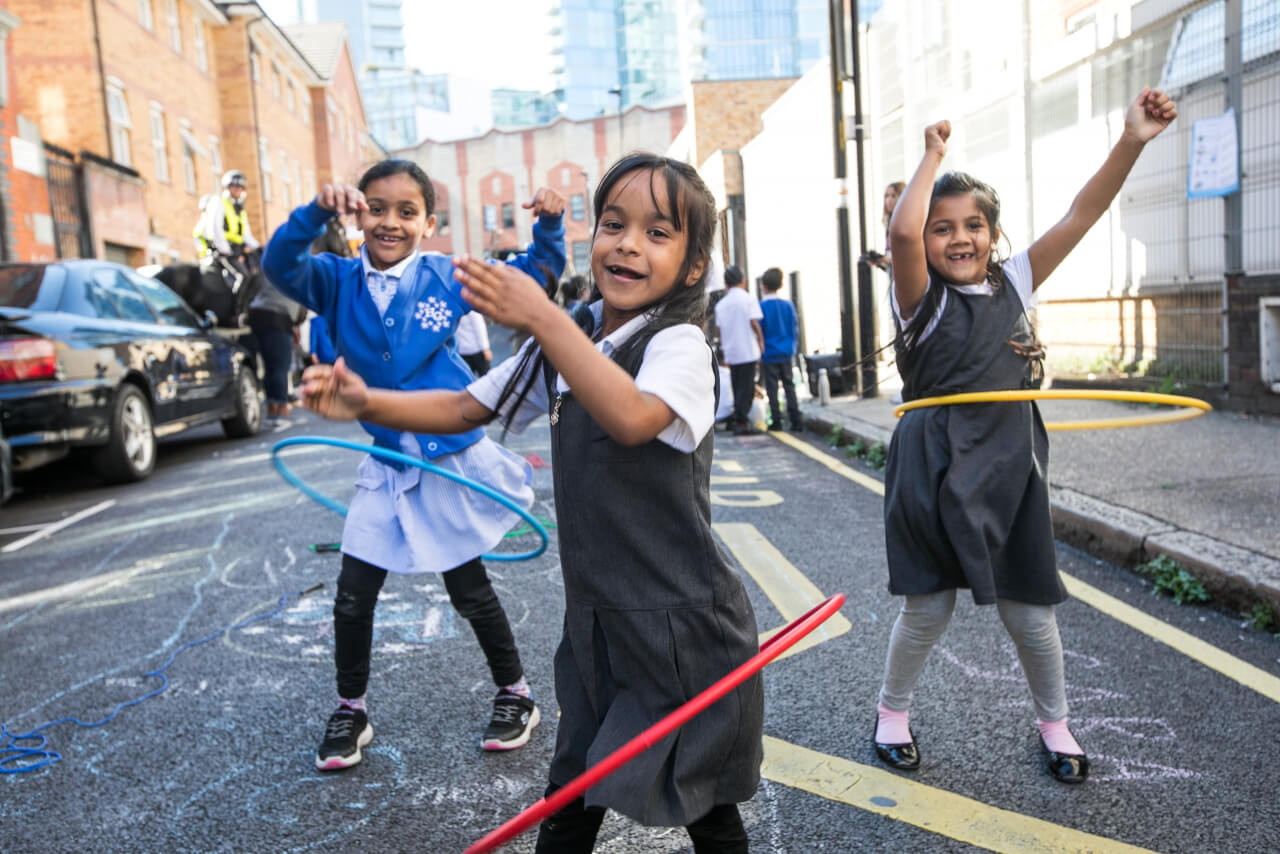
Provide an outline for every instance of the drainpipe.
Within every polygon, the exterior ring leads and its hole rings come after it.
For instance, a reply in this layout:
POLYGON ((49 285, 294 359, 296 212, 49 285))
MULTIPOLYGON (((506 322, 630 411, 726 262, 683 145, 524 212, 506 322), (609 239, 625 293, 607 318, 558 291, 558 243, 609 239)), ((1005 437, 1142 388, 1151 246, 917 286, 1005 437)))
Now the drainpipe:
POLYGON ((99 89, 101 97, 107 156, 113 160, 111 156, 111 127, 108 102, 105 69, 103 61, 100 28, 97 10, 97 0, 90 0, 90 7, 92 20, 95 55, 99 79, 99 89))
POLYGON ((265 13, 261 13, 246 25, 247 54, 249 58, 249 72, 248 81, 250 90, 251 106, 253 125, 253 143, 258 153, 259 191, 260 207, 262 218, 262 234, 265 238, 271 234, 268 219, 267 203, 264 190, 266 183, 262 160, 262 150, 259 140, 259 122, 258 105, 256 95, 256 83, 253 79, 252 70, 252 56, 254 49, 251 37, 251 27, 266 18, 265 13))

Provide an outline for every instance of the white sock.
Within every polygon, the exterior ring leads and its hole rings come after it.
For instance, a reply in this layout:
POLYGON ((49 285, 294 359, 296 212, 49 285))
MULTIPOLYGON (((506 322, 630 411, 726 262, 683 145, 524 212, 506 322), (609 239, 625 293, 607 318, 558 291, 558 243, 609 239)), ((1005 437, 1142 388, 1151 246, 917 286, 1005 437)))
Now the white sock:
POLYGON ((912 742, 908 719, 908 712, 904 711, 900 712, 889 709, 882 704, 877 704, 878 722, 875 739, 876 743, 893 745, 900 744, 908 744, 912 742))

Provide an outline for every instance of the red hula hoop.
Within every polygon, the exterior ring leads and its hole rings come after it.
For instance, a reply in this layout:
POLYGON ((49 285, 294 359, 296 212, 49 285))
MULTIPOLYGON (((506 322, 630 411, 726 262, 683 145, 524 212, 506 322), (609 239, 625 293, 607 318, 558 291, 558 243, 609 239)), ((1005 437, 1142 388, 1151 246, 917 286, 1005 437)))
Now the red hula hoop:
POLYGON ((494 850, 562 809, 588 789, 614 772, 713 704, 795 644, 829 618, 843 605, 846 596, 837 593, 811 609, 765 641, 755 655, 670 714, 645 730, 548 798, 543 798, 467 848, 463 854, 483 854, 494 850))

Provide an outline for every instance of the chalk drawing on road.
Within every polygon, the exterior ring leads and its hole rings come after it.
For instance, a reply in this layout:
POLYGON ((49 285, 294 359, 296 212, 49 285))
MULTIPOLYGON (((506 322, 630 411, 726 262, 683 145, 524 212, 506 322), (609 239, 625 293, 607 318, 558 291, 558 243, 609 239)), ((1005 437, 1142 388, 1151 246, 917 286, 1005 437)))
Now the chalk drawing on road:
MULTIPOLYGON (((1142 750, 1145 745, 1174 743, 1177 737, 1173 726, 1162 717, 1084 717, 1072 716, 1072 731, 1079 739, 1091 734, 1093 743, 1101 743, 1111 751, 1119 747, 1142 750)), ((1085 745, 1091 761, 1090 781, 1133 782, 1154 782, 1166 780, 1199 779, 1202 775, 1198 771, 1174 767, 1144 759, 1098 752, 1085 745)), ((999 703, 1002 708, 1031 708, 1031 702, 1014 646, 1007 642, 1000 647, 1008 663, 1001 669, 992 669, 961 659, 953 650, 940 644, 937 648, 939 655, 970 678, 990 682, 1015 683, 1022 685, 1024 690, 999 703)), ((1065 686, 1069 706, 1073 709, 1089 703, 1127 701, 1127 695, 1108 689, 1079 685, 1068 679, 1065 686)), ((1064 655, 1074 669, 1089 670, 1106 669, 1106 662, 1100 658, 1066 651, 1064 655)))
MULTIPOLYGON (((225 635, 222 642, 243 654, 269 659, 332 664, 333 600, 321 594, 300 599, 276 619, 225 635)), ((450 604, 412 598, 402 599, 400 593, 388 592, 381 595, 375 612, 373 635, 373 654, 399 656, 425 653, 432 644, 459 636, 458 619, 450 604)), ((267 603, 257 603, 237 619, 237 623, 261 611, 267 603)))

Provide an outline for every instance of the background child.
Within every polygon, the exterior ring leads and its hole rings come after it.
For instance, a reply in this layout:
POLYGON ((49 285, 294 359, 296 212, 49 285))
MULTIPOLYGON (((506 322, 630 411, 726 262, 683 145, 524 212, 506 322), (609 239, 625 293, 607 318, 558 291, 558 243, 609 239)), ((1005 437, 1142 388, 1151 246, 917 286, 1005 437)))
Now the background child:
MULTIPOLYGON (((270 240, 263 269, 280 290, 324 317, 337 354, 379 387, 391 389, 463 388, 474 379, 452 343, 459 319, 471 308, 462 300, 447 257, 418 253, 419 242, 434 230, 434 190, 425 173, 409 160, 386 160, 366 171, 357 188, 326 185, 313 203, 298 208, 270 240), (345 259, 326 253, 313 256, 307 250, 335 214, 355 213, 366 238, 359 258, 345 259)), ((478 556, 497 544, 518 517, 495 502, 448 479, 370 457, 362 461, 342 537, 343 561, 335 599, 334 620, 338 707, 330 718, 315 761, 321 771, 348 767, 361 761, 361 749, 372 737, 366 707, 374 608, 388 570, 400 573, 441 572, 452 604, 474 629, 498 689, 481 746, 494 751, 523 746, 540 717, 525 678, 509 623, 478 556)), ((403 432, 365 423, 377 446, 411 454, 490 486, 526 507, 532 505, 531 472, 525 461, 488 439, 476 422, 455 435, 403 432)), ((508 263, 536 274, 544 267, 558 277, 565 261, 562 223, 563 198, 544 188, 526 206, 537 216, 531 248, 508 263)))
MULTIPOLYGON (((508 426, 519 431, 542 412, 550 412, 560 547, 566 598, 564 633, 556 658, 556 692, 561 712, 549 794, 749 658, 758 648, 754 615, 738 575, 727 563, 710 534, 709 488, 717 368, 699 325, 705 312, 704 278, 716 219, 714 199, 691 166, 651 154, 637 152, 620 160, 601 178, 594 204, 596 226, 591 253, 593 277, 602 299, 592 305, 590 337, 526 275, 464 259, 457 270, 467 301, 497 322, 532 333, 533 342, 464 391, 398 394, 369 389, 343 365, 311 368, 304 398, 308 406, 332 417, 360 417, 406 429, 448 433, 506 412, 508 426)), ((757 790, 762 752, 763 688, 755 677, 675 734, 656 745, 541 826, 537 849, 544 854, 591 851, 606 806, 648 825, 686 826, 698 852, 746 852, 747 841, 737 806, 757 790)))
POLYGON ((456 334, 458 352, 476 377, 482 376, 488 372, 492 359, 489 337, 485 318, 477 312, 472 311, 465 313, 459 322, 456 334))
MULTIPOLYGON (((994 604, 1015 643, 1031 692, 1050 773, 1061 782, 1082 783, 1090 771, 1088 759, 1068 729, 1062 648, 1052 606, 1067 599, 1057 570, 1046 478, 1048 439, 1035 402, 930 407, 907 412, 894 432, 886 467, 885 520, 891 592, 907 597, 891 633, 874 739, 879 758, 896 768, 918 768, 920 752, 907 723, 912 691, 928 654, 950 620, 958 587, 970 587, 976 604, 994 604)), ((1176 117, 1175 105, 1164 93, 1147 88, 1129 106, 1122 135, 1098 172, 1084 185, 1065 217, 1022 253, 1002 262, 994 251, 999 232, 999 202, 994 190, 969 176, 951 172, 934 181, 951 129, 945 120, 925 129, 926 152, 894 213, 890 227, 894 273, 893 304, 898 327, 897 354, 906 400, 965 391, 1039 387, 1042 352, 1026 314, 1034 293, 1108 208, 1144 146, 1176 117)))
POLYGON ((759 303, 747 290, 743 273, 737 266, 729 266, 724 273, 725 294, 717 302, 714 310, 716 323, 720 334, 720 345, 731 373, 735 405, 733 428, 735 434, 750 434, 758 431, 751 425, 749 414, 754 397, 756 372, 764 346, 763 335, 759 321, 762 316, 759 303))
POLYGON ((793 432, 801 432, 806 428, 799 408, 794 384, 793 365, 798 346, 799 334, 798 316, 792 303, 779 293, 783 280, 783 272, 774 266, 762 274, 761 283, 765 293, 759 304, 762 315, 760 322, 764 341, 761 362, 761 372, 771 411, 770 430, 782 430, 783 426, 778 397, 778 383, 782 385, 786 398, 788 418, 793 432))

